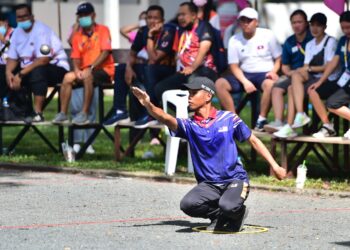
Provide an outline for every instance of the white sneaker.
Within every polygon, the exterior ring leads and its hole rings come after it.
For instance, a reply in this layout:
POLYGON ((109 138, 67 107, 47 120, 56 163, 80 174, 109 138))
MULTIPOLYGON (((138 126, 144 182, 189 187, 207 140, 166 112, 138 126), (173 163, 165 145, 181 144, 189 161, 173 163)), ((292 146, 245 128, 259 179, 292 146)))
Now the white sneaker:
POLYGON ((344 139, 349 139, 350 141, 350 129, 344 134, 343 138, 344 136, 344 139))
POLYGON ((89 145, 86 150, 86 153, 89 154, 95 154, 95 151, 93 147, 91 146, 93 145, 89 145))
POLYGON ((280 130, 285 124, 283 122, 279 121, 273 121, 264 126, 264 130, 270 133, 276 132, 280 130))
POLYGON ((80 144, 74 144, 73 146, 73 150, 76 154, 80 151, 81 147, 80 144))
POLYGON ((322 138, 329 137, 337 135, 336 134, 335 130, 329 127, 326 127, 325 125, 323 126, 322 126, 320 130, 316 133, 312 134, 313 137, 318 138, 322 138))
POLYGON ((294 120, 294 122, 292 126, 292 128, 299 128, 304 126, 310 122, 311 121, 310 117, 307 116, 305 112, 301 113, 303 114, 297 113, 297 114, 294 120))
POLYGON ((279 138, 292 138, 297 136, 297 133, 293 130, 289 124, 284 125, 279 131, 273 133, 273 135, 279 138))

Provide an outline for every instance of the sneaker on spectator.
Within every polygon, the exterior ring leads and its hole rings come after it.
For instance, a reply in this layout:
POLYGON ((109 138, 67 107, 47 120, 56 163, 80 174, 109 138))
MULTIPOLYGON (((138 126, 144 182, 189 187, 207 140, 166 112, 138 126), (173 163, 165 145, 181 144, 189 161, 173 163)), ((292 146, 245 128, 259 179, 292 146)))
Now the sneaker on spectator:
POLYGON ((109 126, 113 127, 117 125, 118 125, 118 123, 126 122, 130 122, 130 119, 127 112, 123 112, 121 113, 116 113, 108 119, 105 121, 103 123, 104 126, 109 126))
POLYGON ((52 123, 57 124, 61 124, 68 123, 69 121, 68 116, 63 112, 59 112, 61 113, 56 114, 55 118, 52 121, 52 123))
POLYGON ((150 145, 160 145, 160 142, 158 138, 154 137, 155 138, 152 138, 151 142, 150 140, 150 145))
POLYGON ((44 118, 42 113, 39 113, 35 112, 33 116, 29 116, 25 118, 25 122, 27 123, 40 122, 44 122, 44 118))
POLYGON ((148 127, 149 126, 158 124, 157 120, 155 120, 152 116, 148 115, 145 116, 141 118, 136 121, 135 122, 134 128, 135 127, 137 129, 143 129, 148 127))
POLYGON ((266 119, 264 120, 258 120, 256 123, 254 130, 257 131, 263 132, 264 130, 264 126, 268 124, 267 120, 266 119))
POLYGON ((313 137, 318 138, 322 138, 334 136, 336 135, 336 133, 334 129, 330 127, 323 125, 320 130, 316 133, 312 134, 313 137))
POLYGON ((344 136, 344 139, 349 139, 350 141, 350 129, 344 134, 343 138, 344 136))
POLYGON ((279 138, 292 138, 297 136, 297 133, 293 130, 289 124, 284 125, 279 131, 273 133, 273 135, 279 138))
POLYGON ((73 146, 73 150, 76 154, 80 151, 81 147, 80 144, 74 144, 73 146))
POLYGON ((88 120, 88 115, 82 112, 78 113, 76 117, 72 119, 72 123, 78 125, 84 125, 90 123, 89 118, 88 120))
POLYGON ((284 123, 278 120, 277 121, 273 121, 269 123, 264 126, 264 130, 270 133, 276 132, 281 129, 284 125, 284 123))
POLYGON ((304 126, 310 122, 311 121, 310 117, 307 116, 305 112, 301 113, 303 114, 297 113, 293 123, 292 128, 299 128, 304 126))
POLYGON ((89 154, 95 154, 95 151, 93 147, 91 146, 93 145, 89 145, 86 150, 86 153, 89 154))
POLYGON ((224 227, 227 222, 227 218, 222 215, 220 215, 216 218, 211 220, 210 224, 207 226, 206 230, 209 231, 225 231, 225 227, 224 227))

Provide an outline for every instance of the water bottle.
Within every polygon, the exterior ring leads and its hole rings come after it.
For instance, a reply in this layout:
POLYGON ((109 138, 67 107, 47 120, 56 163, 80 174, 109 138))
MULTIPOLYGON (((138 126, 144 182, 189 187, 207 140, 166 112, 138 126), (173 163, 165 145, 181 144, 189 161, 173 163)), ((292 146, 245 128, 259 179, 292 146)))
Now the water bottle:
POLYGON ((8 99, 9 98, 5 97, 4 96, 2 104, 3 108, 3 120, 5 121, 9 120, 9 109, 10 105, 9 104, 8 99))
POLYGON ((298 189, 303 189, 306 180, 307 168, 305 163, 307 162, 304 160, 302 165, 299 165, 297 169, 296 187, 298 189))

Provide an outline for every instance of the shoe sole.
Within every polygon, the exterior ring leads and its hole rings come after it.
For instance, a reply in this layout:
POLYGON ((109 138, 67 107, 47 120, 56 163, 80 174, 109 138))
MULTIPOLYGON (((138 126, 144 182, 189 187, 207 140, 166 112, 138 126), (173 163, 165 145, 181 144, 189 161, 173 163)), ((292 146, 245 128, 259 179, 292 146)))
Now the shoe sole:
POLYGON ((52 121, 52 124, 59 125, 64 124, 68 124, 69 122, 69 120, 64 120, 66 121, 52 121))
POLYGON ((269 133, 273 133, 278 131, 283 127, 277 127, 269 125, 265 125, 264 128, 265 131, 269 133))
POLYGON ((130 121, 131 121, 129 117, 128 118, 122 119, 117 121, 113 123, 108 125, 103 125, 106 127, 114 127, 118 125, 118 124, 121 125, 124 123, 130 123, 130 121))
POLYGON ((153 125, 156 125, 157 123, 157 121, 155 120, 151 121, 150 121, 145 124, 139 125, 134 125, 134 128, 139 129, 143 129, 153 125))
POLYGON ((74 122, 72 120, 72 124, 81 126, 90 124, 90 121, 85 121, 84 123, 80 123, 74 122))
POLYGON ((284 136, 276 135, 274 132, 273 134, 274 136, 278 138, 287 139, 291 139, 297 137, 297 134, 287 135, 289 136, 284 136))

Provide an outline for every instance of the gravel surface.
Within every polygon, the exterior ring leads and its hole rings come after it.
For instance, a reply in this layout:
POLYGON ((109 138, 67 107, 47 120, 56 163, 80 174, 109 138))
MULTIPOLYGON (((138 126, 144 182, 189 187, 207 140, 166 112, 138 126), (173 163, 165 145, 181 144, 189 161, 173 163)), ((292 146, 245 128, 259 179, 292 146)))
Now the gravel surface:
POLYGON ((0 179, 0 249, 160 249, 323 249, 350 249, 350 199, 346 198, 292 194, 284 192, 273 192, 252 190, 246 203, 249 208, 249 215, 245 224, 264 226, 270 230, 265 233, 220 235, 192 232, 191 227, 207 225, 207 220, 187 217, 179 210, 179 203, 183 195, 190 190, 193 185, 155 182, 129 178, 98 178, 76 174, 25 172, 1 170, 0 179))

